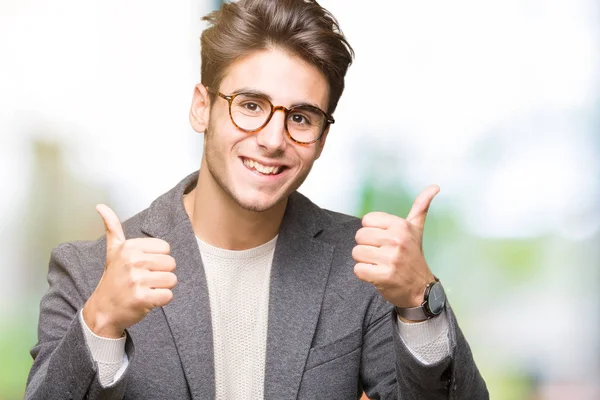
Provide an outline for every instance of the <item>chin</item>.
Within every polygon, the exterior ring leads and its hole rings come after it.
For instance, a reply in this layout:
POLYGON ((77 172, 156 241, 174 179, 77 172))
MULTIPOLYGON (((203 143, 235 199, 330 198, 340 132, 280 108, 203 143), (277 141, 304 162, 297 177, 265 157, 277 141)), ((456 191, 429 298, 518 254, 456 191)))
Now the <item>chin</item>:
POLYGON ((274 207, 286 198, 283 198, 267 196, 256 195, 254 196, 233 196, 234 201, 242 208, 248 211, 257 212, 264 212, 274 207))

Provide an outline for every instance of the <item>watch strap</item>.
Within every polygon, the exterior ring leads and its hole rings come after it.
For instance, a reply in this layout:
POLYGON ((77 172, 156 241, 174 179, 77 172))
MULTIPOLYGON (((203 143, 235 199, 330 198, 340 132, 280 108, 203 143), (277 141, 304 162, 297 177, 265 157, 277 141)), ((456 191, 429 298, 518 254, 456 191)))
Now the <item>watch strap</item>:
POLYGON ((417 321, 426 320, 430 318, 430 317, 426 315, 423 309, 423 306, 417 306, 419 307, 405 308, 396 307, 396 311, 399 316, 411 321, 417 321))
POLYGON ((420 306, 416 307, 407 308, 395 307, 397 314, 401 317, 411 321, 423 321, 432 318, 440 314, 434 314, 425 309, 428 305, 428 299, 430 291, 433 285, 440 281, 438 278, 434 276, 435 280, 429 283, 426 287, 424 293, 424 301, 420 306))

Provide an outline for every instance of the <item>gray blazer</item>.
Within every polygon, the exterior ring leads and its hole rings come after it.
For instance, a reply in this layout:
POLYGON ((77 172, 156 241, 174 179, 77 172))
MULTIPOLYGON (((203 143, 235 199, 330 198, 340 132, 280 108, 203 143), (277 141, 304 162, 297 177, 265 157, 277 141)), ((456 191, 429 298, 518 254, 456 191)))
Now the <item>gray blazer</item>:
MULTIPOLYGON (((399 337, 392 306, 382 298, 372 285, 358 280, 353 273, 354 261, 351 256, 355 233, 362 226, 359 219, 319 208, 298 192, 290 197, 278 238, 272 265, 264 394, 266 399, 358 399, 364 390, 371 399, 488 399, 486 385, 473 360, 470 349, 458 326, 453 311, 449 309, 451 356, 432 366, 425 366, 414 358, 399 337)), ((178 283, 171 303, 150 312, 144 320, 128 329, 126 349, 130 364, 122 377, 109 388, 102 388, 77 315, 101 278, 105 262, 105 238, 61 244, 51 254, 48 276, 49 288, 41 301, 38 342, 30 351, 34 361, 27 383, 26 399, 212 399, 215 394, 212 335, 209 299, 202 261, 190 221, 183 207, 182 195, 194 187, 198 174, 194 172, 144 210, 123 224, 126 238, 155 237, 168 241, 177 264, 178 283)))

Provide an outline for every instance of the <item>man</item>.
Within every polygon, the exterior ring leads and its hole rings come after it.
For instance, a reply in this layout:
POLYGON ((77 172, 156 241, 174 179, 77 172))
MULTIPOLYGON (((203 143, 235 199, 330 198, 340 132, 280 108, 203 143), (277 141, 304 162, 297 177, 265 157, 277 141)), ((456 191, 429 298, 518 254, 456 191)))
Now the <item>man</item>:
POLYGON ((202 83, 195 87, 189 120, 195 130, 206 135, 200 168, 123 225, 106 205, 97 206, 106 228, 106 236, 96 241, 60 244, 52 253, 48 277, 50 288, 41 303, 38 344, 31 350, 34 362, 28 381, 26 398, 153 399, 315 399, 358 399, 364 391, 370 398, 397 399, 487 399, 488 393, 439 283, 430 270, 422 254, 421 243, 426 213, 438 187, 432 186, 419 195, 406 219, 382 213, 369 213, 362 220, 321 209, 296 192, 324 147, 353 53, 332 16, 312 0, 244 0, 224 6, 206 18, 212 25, 202 33, 202 83))

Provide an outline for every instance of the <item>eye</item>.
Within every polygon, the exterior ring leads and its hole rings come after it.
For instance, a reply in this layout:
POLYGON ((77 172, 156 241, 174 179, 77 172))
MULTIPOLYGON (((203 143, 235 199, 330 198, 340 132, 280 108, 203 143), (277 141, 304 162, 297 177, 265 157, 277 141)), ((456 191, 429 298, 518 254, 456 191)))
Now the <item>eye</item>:
POLYGON ((295 113, 291 115, 290 116, 291 121, 295 124, 302 125, 311 125, 311 120, 304 115, 302 114, 295 113))
POLYGON ((244 108, 250 111, 257 112, 255 111, 260 111, 261 109, 260 105, 254 102, 252 102, 248 101, 242 105, 244 108))

